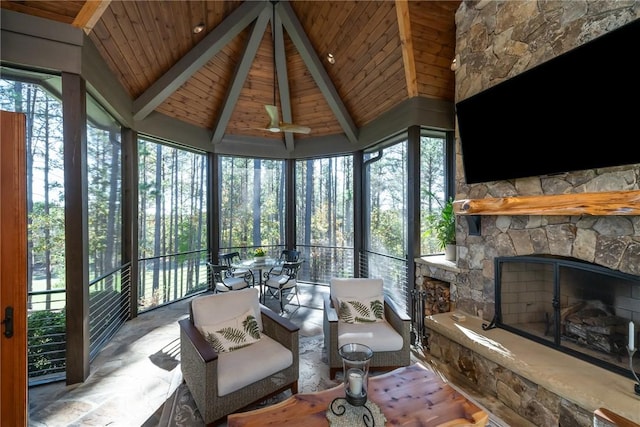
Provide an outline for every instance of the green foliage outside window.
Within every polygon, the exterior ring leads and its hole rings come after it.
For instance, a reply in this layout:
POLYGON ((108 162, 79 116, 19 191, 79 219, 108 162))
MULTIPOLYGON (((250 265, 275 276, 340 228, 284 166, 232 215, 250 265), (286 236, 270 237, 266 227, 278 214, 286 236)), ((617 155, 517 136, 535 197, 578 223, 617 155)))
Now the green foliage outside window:
POLYGON ((445 148, 446 142, 443 137, 431 137, 421 136, 420 141, 420 229, 421 237, 420 241, 421 249, 421 255, 427 255, 439 252, 442 248, 441 244, 433 230, 434 219, 438 217, 445 204, 445 195, 446 191, 445 184, 445 148))
POLYGON ((365 162, 369 164, 367 173, 369 178, 369 225, 368 229, 369 237, 369 250, 374 252, 401 258, 406 255, 407 241, 406 213, 407 205, 407 141, 402 142, 385 148, 380 151, 365 155, 365 162))
POLYGON ((433 234, 438 241, 440 249, 444 249, 449 244, 455 244, 456 242, 455 215, 453 209, 452 199, 448 199, 440 213, 433 213, 428 216, 427 221, 428 221, 429 233, 433 234))
MULTIPOLYGON (((270 252, 270 248, 284 245, 285 227, 285 176, 284 161, 278 160, 254 159, 220 156, 220 209, 219 213, 220 235, 220 247, 225 248, 252 248, 261 247, 270 252)), ((249 251, 241 252, 241 256, 253 256, 254 248, 249 251)))
POLYGON ((66 351, 66 321, 65 310, 60 311, 40 311, 32 313, 28 316, 27 342, 28 366, 28 373, 29 377, 36 377, 64 370, 66 363, 65 355, 66 351))

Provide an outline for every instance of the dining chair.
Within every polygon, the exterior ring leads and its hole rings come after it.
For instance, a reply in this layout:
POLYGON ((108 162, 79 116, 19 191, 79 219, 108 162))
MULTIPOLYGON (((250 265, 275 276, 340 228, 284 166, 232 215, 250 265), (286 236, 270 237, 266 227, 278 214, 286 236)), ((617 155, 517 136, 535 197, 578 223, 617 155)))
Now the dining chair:
POLYGON ((263 303, 266 303, 266 298, 267 294, 279 300, 281 314, 285 312, 284 308, 285 302, 291 301, 294 294, 298 302, 297 306, 300 307, 300 303, 297 290, 297 280, 298 272, 304 260, 299 260, 291 262, 286 261, 281 264, 277 264, 266 274, 266 280, 264 284, 265 288, 263 303))
POLYGON ((230 269, 227 265, 221 265, 208 262, 207 264, 212 276, 212 286, 210 290, 214 290, 214 293, 221 293, 243 289, 250 286, 248 276, 240 277, 235 277, 231 274, 230 269))
POLYGON ((233 265, 241 262, 241 258, 239 252, 235 251, 236 252, 220 253, 219 256, 219 261, 221 265, 225 265, 229 267, 231 274, 235 277, 240 277, 245 278, 250 281, 251 286, 255 286, 255 277, 253 272, 251 269, 234 267, 233 265))
POLYGON ((287 262, 295 262, 299 260, 300 255, 300 251, 294 250, 289 250, 285 249, 281 251, 280 259, 287 262))
POLYGON ((295 262, 299 260, 300 256, 300 251, 284 249, 281 253, 279 257, 276 261, 273 267, 269 273, 273 275, 277 275, 281 274, 282 270, 282 265, 286 262, 295 262))

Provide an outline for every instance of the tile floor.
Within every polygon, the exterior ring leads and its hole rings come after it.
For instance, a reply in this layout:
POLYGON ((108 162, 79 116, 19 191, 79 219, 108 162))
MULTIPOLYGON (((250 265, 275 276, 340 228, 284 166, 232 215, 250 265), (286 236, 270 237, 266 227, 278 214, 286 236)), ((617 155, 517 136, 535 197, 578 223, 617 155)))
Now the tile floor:
MULTIPOLYGON (((177 321, 188 316, 189 299, 143 313, 124 324, 114 337, 102 350, 92 363, 90 376, 84 383, 68 386, 60 382, 29 388, 29 426, 38 427, 86 426, 146 426, 158 426, 162 415, 163 404, 173 393, 182 379, 179 369, 179 327, 177 321)), ((287 306, 291 312, 286 316, 301 327, 300 334, 310 336, 322 334, 322 295, 329 290, 326 286, 300 286, 301 307, 287 306)), ((268 300, 267 305, 275 310, 279 310, 277 302, 268 300)))
MULTIPOLYGON (((182 380, 179 364, 179 327, 177 321, 188 316, 188 299, 178 302, 143 313, 136 318, 126 322, 91 364, 91 374, 84 383, 68 386, 61 382, 29 388, 29 426, 38 427, 95 426, 124 427, 159 427, 163 418, 163 405, 172 395, 182 380)), ((325 286, 301 285, 300 296, 301 307, 287 306, 289 318, 300 327, 300 335, 311 336, 322 334, 322 312, 323 296, 329 289, 325 286)), ((467 390, 467 394, 495 415, 501 417, 500 422, 491 424, 503 426, 513 425, 522 426, 530 425, 494 399, 476 395, 467 390)), ((278 302, 269 299, 266 305, 279 312, 278 302)), ((414 355, 422 360, 429 360, 427 356, 414 350, 414 355)))

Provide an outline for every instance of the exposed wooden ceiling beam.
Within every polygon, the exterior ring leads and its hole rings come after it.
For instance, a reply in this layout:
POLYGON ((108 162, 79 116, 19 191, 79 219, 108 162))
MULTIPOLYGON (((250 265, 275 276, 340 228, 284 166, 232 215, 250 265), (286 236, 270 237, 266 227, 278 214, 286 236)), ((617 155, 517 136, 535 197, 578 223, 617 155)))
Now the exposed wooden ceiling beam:
POLYGON ((302 26, 296 16, 291 6, 286 2, 280 2, 277 9, 284 26, 301 56, 310 73, 326 100, 328 104, 341 126, 348 140, 356 144, 358 140, 358 130, 341 98, 321 62, 302 26))
MULTIPOLYGON (((292 117, 290 93, 288 82, 288 74, 286 62, 286 54, 284 44, 283 26, 278 14, 274 16, 275 22, 272 22, 272 27, 274 30, 274 49, 276 73, 280 97, 282 121, 288 123, 293 123, 292 117)), ((285 145, 287 151, 292 152, 294 148, 294 137, 292 133, 288 132, 283 132, 285 145)), ((276 9, 280 6, 278 2, 276 9)))
POLYGON ((409 98, 418 96, 418 89, 416 69, 414 55, 413 40, 410 21, 409 5, 407 0, 396 0, 395 3, 402 49, 403 61, 408 94, 409 98))
POLYGON ((221 112, 214 126, 211 141, 214 144, 219 143, 222 139, 229 121, 254 60, 255 56, 265 32, 267 24, 270 18, 270 7, 264 6, 255 23, 243 53, 234 73, 232 80, 223 103, 221 112))
POLYGON ((162 76, 134 101, 133 110, 135 120, 142 120, 191 77, 197 71, 202 67, 226 45, 244 29, 253 22, 256 18, 266 7, 264 2, 253 2, 249 1, 243 3, 236 9, 219 25, 208 34, 192 49, 188 52, 162 76))
POLYGON ((63 23, 68 24, 72 24, 73 18, 70 16, 36 7, 38 2, 28 2, 25 5, 25 2, 6 1, 2 0, 1 3, 1 8, 21 13, 26 15, 30 15, 63 23))
POLYGON ((75 18, 72 24, 74 26, 83 29, 86 35, 91 32, 94 26, 99 20, 111 2, 111 0, 89 0, 84 3, 82 8, 75 18))

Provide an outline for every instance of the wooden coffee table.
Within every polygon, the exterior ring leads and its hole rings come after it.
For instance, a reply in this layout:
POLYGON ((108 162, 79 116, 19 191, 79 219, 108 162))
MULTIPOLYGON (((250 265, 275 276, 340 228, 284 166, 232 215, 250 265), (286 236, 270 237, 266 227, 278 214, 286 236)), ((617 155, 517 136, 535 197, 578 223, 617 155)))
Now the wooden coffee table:
MULTIPOLYGON (((370 377, 368 385, 368 399, 377 404, 387 420, 385 426, 418 426, 422 427, 433 426, 445 427, 464 426, 484 427, 488 421, 488 414, 447 384, 434 372, 417 362, 410 366, 397 369, 388 373, 370 377)), ((321 392, 296 394, 277 404, 255 410, 228 415, 228 427, 298 426, 303 427, 328 426, 326 412, 332 400, 337 397, 344 397, 344 387, 341 385, 321 392)))

